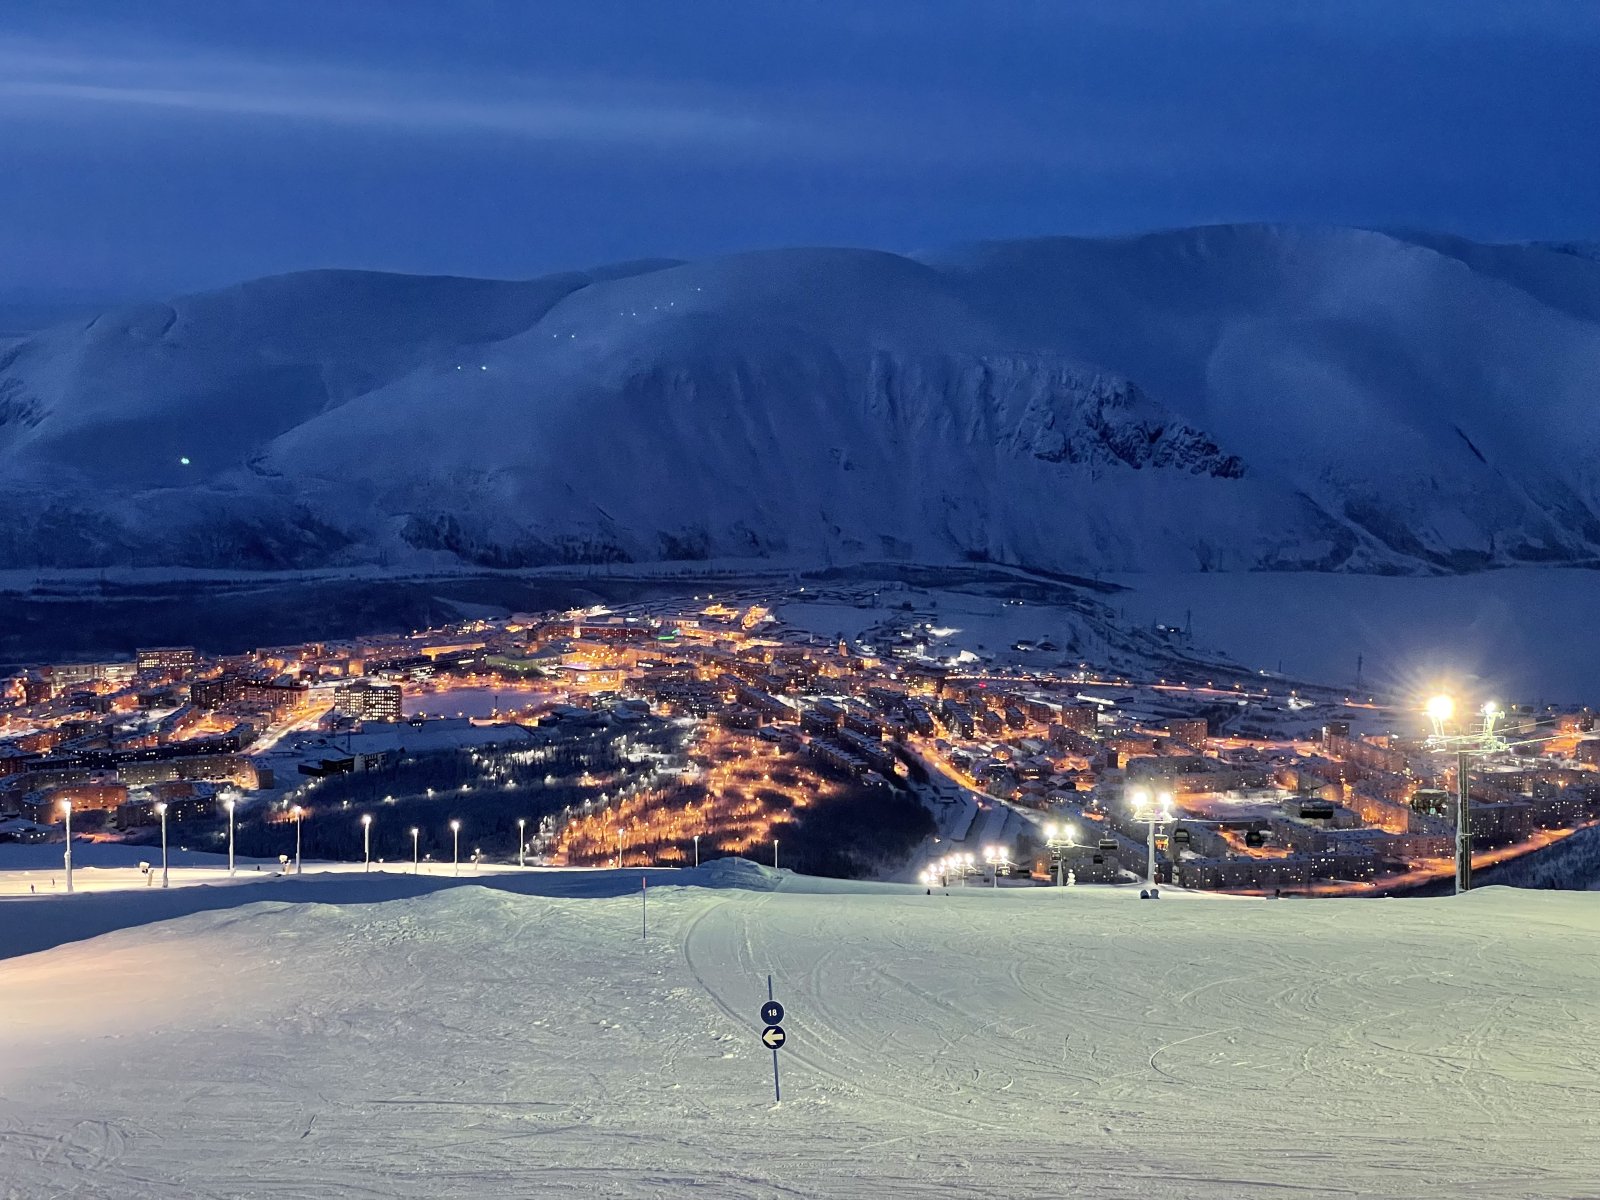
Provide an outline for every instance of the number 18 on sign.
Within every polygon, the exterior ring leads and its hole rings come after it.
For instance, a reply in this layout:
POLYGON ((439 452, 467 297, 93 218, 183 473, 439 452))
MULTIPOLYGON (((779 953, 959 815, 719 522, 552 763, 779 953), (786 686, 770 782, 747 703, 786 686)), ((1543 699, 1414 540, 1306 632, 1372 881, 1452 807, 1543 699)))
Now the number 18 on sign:
POLYGON ((772 1050, 775 1102, 781 1102, 781 1092, 779 1080, 778 1051, 786 1042, 786 1034, 781 1024, 784 1013, 783 1006, 773 998, 772 976, 768 975, 768 1001, 761 1007, 760 1016, 764 1027, 760 1036, 763 1045, 772 1050))

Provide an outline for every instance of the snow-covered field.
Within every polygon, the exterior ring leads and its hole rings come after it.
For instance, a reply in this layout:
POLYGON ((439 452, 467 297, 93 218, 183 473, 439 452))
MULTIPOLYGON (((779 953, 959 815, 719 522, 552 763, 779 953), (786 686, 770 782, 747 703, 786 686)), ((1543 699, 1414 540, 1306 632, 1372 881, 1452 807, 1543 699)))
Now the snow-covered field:
POLYGON ((911 256, 837 248, 766 250, 687 262, 634 262, 516 282, 323 269, 283 275, 44 328, 6 351, 0 363, 0 562, 8 567, 175 565, 201 569, 490 566, 771 555, 811 562, 997 560, 1062 571, 1312 569, 1409 572, 1548 562, 1591 563, 1600 555, 1600 491, 1592 386, 1600 365, 1600 263, 1549 248, 1347 228, 1227 225, 1109 238, 1050 238, 968 244, 911 256))
MULTIPOLYGON (((1275 902, 1165 895, 1159 903, 1093 888, 951 892, 774 878, 750 867, 753 888, 652 886, 649 940, 642 938, 635 872, 514 875, 381 903, 315 902, 377 895, 404 880, 280 885, 286 901, 250 902, 265 889, 216 889, 233 905, 0 961, 0 1196, 22 1197, 1027 1196, 1185 1197, 1306 1196, 1574 1197, 1596 1193, 1593 1135, 1600 1014, 1599 897, 1489 889, 1462 900, 1275 902), (773 1105, 770 1056, 756 1042, 768 971, 787 1010, 782 1105, 773 1105)), ((70 937, 77 900, 0 901, 0 938, 37 919, 70 937)), ((732 883, 726 863, 695 877, 707 885, 732 883)), ((128 901, 128 923, 153 910, 128 901)))

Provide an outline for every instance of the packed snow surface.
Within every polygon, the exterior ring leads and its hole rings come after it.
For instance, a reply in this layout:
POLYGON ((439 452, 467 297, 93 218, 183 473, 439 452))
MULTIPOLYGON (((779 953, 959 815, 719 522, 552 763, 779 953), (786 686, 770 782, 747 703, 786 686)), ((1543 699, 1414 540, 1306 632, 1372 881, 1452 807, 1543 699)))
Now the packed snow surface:
MULTIPOLYGON (((267 888, 216 889, 230 906, 149 925, 144 896, 123 901, 129 929, 0 962, 0 1196, 21 1197, 933 1197, 1574 1196, 1594 1194, 1593 1122, 1600 1058, 1599 896, 1486 890, 1459 900, 1274 902, 1079 888, 950 891, 826 883, 726 865, 701 881, 761 888, 652 886, 644 939, 637 873, 532 874, 377 903, 404 879, 274 884, 283 900, 249 903, 267 888), (782 1104, 773 1104, 771 1056, 757 1041, 768 973, 786 1010, 782 1104)), ((0 904, 4 930, 48 916, 69 936, 73 900, 0 904)))

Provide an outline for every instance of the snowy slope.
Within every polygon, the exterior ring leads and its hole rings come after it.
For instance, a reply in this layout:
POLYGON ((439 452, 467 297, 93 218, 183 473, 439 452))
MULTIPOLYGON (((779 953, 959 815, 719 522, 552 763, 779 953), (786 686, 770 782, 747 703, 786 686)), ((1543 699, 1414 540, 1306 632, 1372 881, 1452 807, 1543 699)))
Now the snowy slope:
MULTIPOLYGON (((643 1197, 1081 1196, 1166 1200, 1284 1196, 1574 1197, 1594 1192, 1592 1125, 1600 971, 1593 950, 1597 896, 1486 890, 1462 900, 1277 902, 1179 896, 1143 904, 1126 891, 971 889, 938 895, 881 885, 810 894, 794 879, 772 892, 652 888, 650 940, 641 940, 638 899, 526 895, 466 886, 390 903, 244 903, 0 962, 0 1193, 17 1197, 643 1197), (768 972, 786 1010, 782 1105, 773 1106, 770 1056, 756 1042, 768 972)), ((70 901, 9 901, 9 909, 69 911, 70 901)))
POLYGON ((1321 569, 1419 572, 1600 559, 1600 432, 1591 418, 1600 377, 1600 263, 1553 249, 1342 229, 1228 226, 1119 238, 990 243, 917 256, 826 249, 761 252, 685 264, 649 263, 515 284, 326 272, 277 278, 51 330, 0 353, 0 498, 16 517, 0 534, 0 565, 164 562, 225 567, 459 561, 491 565, 765 555, 810 561, 989 559, 1063 570, 1321 569))

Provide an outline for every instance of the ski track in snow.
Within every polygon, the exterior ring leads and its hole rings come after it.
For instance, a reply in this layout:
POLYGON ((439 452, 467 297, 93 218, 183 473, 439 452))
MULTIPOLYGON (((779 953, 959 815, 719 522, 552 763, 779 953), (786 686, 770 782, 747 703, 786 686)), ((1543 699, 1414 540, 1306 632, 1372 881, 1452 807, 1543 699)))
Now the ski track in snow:
POLYGON ((1279 902, 1181 896, 1139 904, 1128 891, 859 888, 789 879, 777 891, 652 887, 647 941, 635 899, 514 894, 471 886, 377 904, 249 903, 133 928, 0 962, 0 1197, 295 1198, 573 1196, 910 1197, 1052 1195, 1145 1198, 1275 1196, 1573 1197, 1598 1194, 1591 1144, 1599 1098, 1597 898, 1491 889, 1461 900, 1279 902), (769 971, 786 1010, 782 1105, 772 1104, 770 1056, 756 1040, 769 971))

